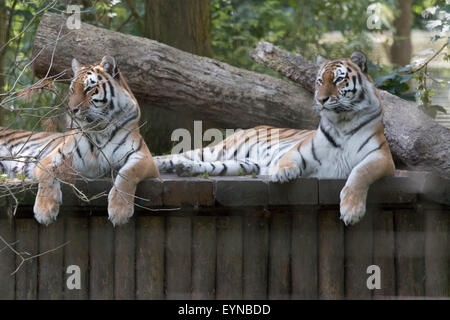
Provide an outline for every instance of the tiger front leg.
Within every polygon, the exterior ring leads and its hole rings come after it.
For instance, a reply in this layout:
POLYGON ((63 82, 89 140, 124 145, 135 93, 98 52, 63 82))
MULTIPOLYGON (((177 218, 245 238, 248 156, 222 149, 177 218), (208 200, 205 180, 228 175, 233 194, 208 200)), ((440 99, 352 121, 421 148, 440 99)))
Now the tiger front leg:
POLYGON ((346 225, 352 225, 360 221, 366 212, 366 200, 369 187, 372 183, 382 177, 393 175, 395 168, 387 143, 385 143, 380 150, 368 154, 361 163, 354 167, 345 185, 340 194, 340 217, 346 225))
POLYGON ((136 188, 139 182, 147 178, 155 178, 159 177, 159 172, 148 149, 144 144, 141 149, 141 150, 131 155, 127 160, 125 164, 119 171, 114 183, 113 187, 110 191, 108 197, 108 210, 109 220, 115 225, 125 224, 134 213, 134 200, 136 188))

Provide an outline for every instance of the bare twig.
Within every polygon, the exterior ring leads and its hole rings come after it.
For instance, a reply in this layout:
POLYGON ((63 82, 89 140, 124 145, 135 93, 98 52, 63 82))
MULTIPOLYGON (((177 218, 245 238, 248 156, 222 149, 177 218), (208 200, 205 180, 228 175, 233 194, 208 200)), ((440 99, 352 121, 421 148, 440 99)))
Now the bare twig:
POLYGON ((18 265, 15 270, 11 273, 11 277, 17 273, 24 263, 33 259, 37 258, 55 251, 67 245, 71 241, 68 241, 52 249, 33 255, 27 252, 19 252, 12 246, 20 241, 17 241, 13 243, 8 243, 0 234, 0 240, 4 245, 5 243, 5 247, 0 250, 0 252, 7 248, 17 256, 20 260, 19 264, 18 265), (27 255, 30 257, 25 257, 27 255))

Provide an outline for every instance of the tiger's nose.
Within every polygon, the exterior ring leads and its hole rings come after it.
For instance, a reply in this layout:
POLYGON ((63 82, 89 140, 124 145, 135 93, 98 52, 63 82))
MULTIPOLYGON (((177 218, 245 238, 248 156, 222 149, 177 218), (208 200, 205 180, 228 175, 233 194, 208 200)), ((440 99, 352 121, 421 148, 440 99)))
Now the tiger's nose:
POLYGON ((323 105, 328 101, 330 97, 323 96, 319 96, 318 95, 317 100, 323 105))

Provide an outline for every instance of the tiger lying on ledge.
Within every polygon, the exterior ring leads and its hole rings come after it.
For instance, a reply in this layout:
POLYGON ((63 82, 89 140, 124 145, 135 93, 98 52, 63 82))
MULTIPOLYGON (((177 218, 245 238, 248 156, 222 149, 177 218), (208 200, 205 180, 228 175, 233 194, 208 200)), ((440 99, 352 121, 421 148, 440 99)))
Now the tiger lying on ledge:
POLYGON ((116 179, 108 197, 108 217, 114 225, 125 223, 134 212, 134 197, 137 184, 145 178, 159 177, 159 172, 145 143, 139 132, 138 122, 140 117, 139 106, 124 78, 118 70, 114 57, 103 57, 101 64, 86 67, 81 65, 74 58, 72 65, 74 76, 70 86, 69 101, 68 105, 72 115, 74 129, 64 133, 30 132, 0 128, 0 172, 7 173, 12 179, 17 174, 24 174, 28 178, 36 178, 39 183, 34 209, 35 217, 37 221, 46 225, 56 219, 62 199, 60 183, 78 175, 94 179, 108 174, 116 179))
POLYGON ((385 136, 382 121, 382 103, 375 87, 367 71, 367 57, 360 52, 354 52, 349 59, 340 59, 329 61, 318 55, 317 62, 320 67, 316 80, 315 99, 321 118, 318 130, 298 130, 282 128, 261 127, 237 132, 215 146, 194 150, 179 154, 157 157, 153 158, 161 171, 175 171, 180 175, 188 176, 205 173, 212 175, 230 175, 251 174, 270 175, 274 182, 284 182, 302 177, 333 178, 348 178, 340 196, 340 208, 341 218, 346 225, 358 222, 365 215, 368 187, 376 180, 384 176, 393 175, 395 167, 385 136))

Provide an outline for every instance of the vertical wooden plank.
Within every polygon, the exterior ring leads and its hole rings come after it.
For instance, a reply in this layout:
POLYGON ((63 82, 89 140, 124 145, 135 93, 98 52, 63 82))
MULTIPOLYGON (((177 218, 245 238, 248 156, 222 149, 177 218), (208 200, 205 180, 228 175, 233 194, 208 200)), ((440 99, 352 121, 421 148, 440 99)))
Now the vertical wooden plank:
POLYGON ((319 299, 344 299, 344 224, 339 218, 339 211, 323 211, 319 213, 319 299))
POLYGON ((145 217, 137 217, 137 231, 136 239, 137 243, 136 254, 136 298, 141 300, 148 299, 164 299, 164 269, 165 227, 165 221, 164 217, 149 216, 145 217))
POLYGON ((114 276, 114 298, 117 300, 135 300, 135 288, 135 219, 131 218, 125 225, 117 226, 115 229, 114 241, 115 245, 114 276))
POLYGON ((110 300, 114 298, 114 235, 112 223, 105 217, 90 217, 90 242, 89 246, 90 258, 90 275, 89 279, 90 297, 91 300, 102 300, 106 299, 110 300))
POLYGON ((191 287, 192 283, 191 278, 191 248, 192 244, 191 233, 191 218, 181 217, 167 217, 167 228, 166 267, 166 280, 167 298, 172 300, 177 299, 191 299, 191 287))
POLYGON ((243 257, 242 232, 243 224, 241 216, 231 216, 227 217, 217 217, 217 262, 216 299, 220 300, 229 299, 242 299, 242 285, 243 257))
POLYGON ((367 286, 367 279, 369 275, 367 273, 367 267, 373 264, 373 243, 372 208, 367 208, 367 212, 360 222, 354 225, 345 228, 345 293, 346 299, 371 299, 372 295, 372 290, 369 290, 367 286))
POLYGON ((64 288, 64 299, 69 300, 85 300, 89 298, 89 223, 88 218, 82 217, 67 217, 65 220, 65 241, 69 243, 64 248, 64 271, 65 275, 64 288), (67 286, 67 280, 70 275, 66 273, 69 266, 78 266, 80 271, 81 281, 81 289, 69 289, 67 286))
POLYGON ((450 296, 449 287, 449 256, 450 248, 448 247, 449 221, 449 212, 434 210, 436 211, 427 211, 425 214, 425 273, 426 277, 425 282, 425 295, 428 297, 438 297, 447 298, 450 296))
POLYGON ((292 225, 292 214, 277 213, 272 216, 270 228, 269 278, 269 299, 289 299, 291 286, 290 285, 291 280, 290 273, 291 233, 292 225))
MULTIPOLYGON (((16 274, 16 299, 21 300, 32 300, 37 299, 37 282, 38 260, 35 258, 24 262, 16 274)), ((38 223, 33 219, 16 219, 15 228, 16 226, 16 239, 17 243, 16 248, 24 257, 29 257, 38 253, 38 223)), ((18 267, 22 260, 18 257, 16 257, 16 266, 18 267)))
MULTIPOLYGON (((15 298, 15 276, 10 274, 15 270, 16 266, 15 262, 16 256, 10 249, 6 248, 6 245, 0 240, 0 300, 11 300, 15 298)), ((0 235, 4 240, 15 248, 15 234, 14 221, 15 220, 1 217, 0 220, 0 235)))
POLYGON ((374 232, 373 237, 374 245, 373 243, 374 253, 374 265, 380 266, 381 276, 381 289, 374 291, 373 299, 390 299, 396 297, 395 260, 395 242, 394 219, 393 211, 376 210, 373 215, 373 224, 374 232))
POLYGON ((293 214, 292 219, 292 299, 317 299, 318 297, 318 247, 318 224, 319 214, 315 208, 305 208, 293 214))
POLYGON ((269 219, 264 215, 255 216, 251 211, 245 216, 244 223, 244 237, 243 284, 243 299, 256 300, 267 299, 268 277, 269 230, 269 219))
MULTIPOLYGON (((64 273, 63 266, 64 251, 63 247, 39 257, 39 285, 38 298, 41 300, 58 300, 63 298, 63 287, 64 283, 63 274, 64 273)), ((60 218, 48 226, 43 225, 39 225, 39 252, 42 253, 56 248, 64 243, 64 219, 60 218)))
POLYGON ((215 285, 216 263, 216 226, 215 217, 201 216, 193 218, 193 230, 192 277, 192 299, 208 299, 210 300, 215 298, 215 285))
POLYGON ((418 296, 424 296, 425 267, 424 264, 424 217, 422 212, 410 210, 401 210, 395 212, 395 225, 397 229, 396 246, 397 257, 396 258, 398 298, 408 298, 418 296))

